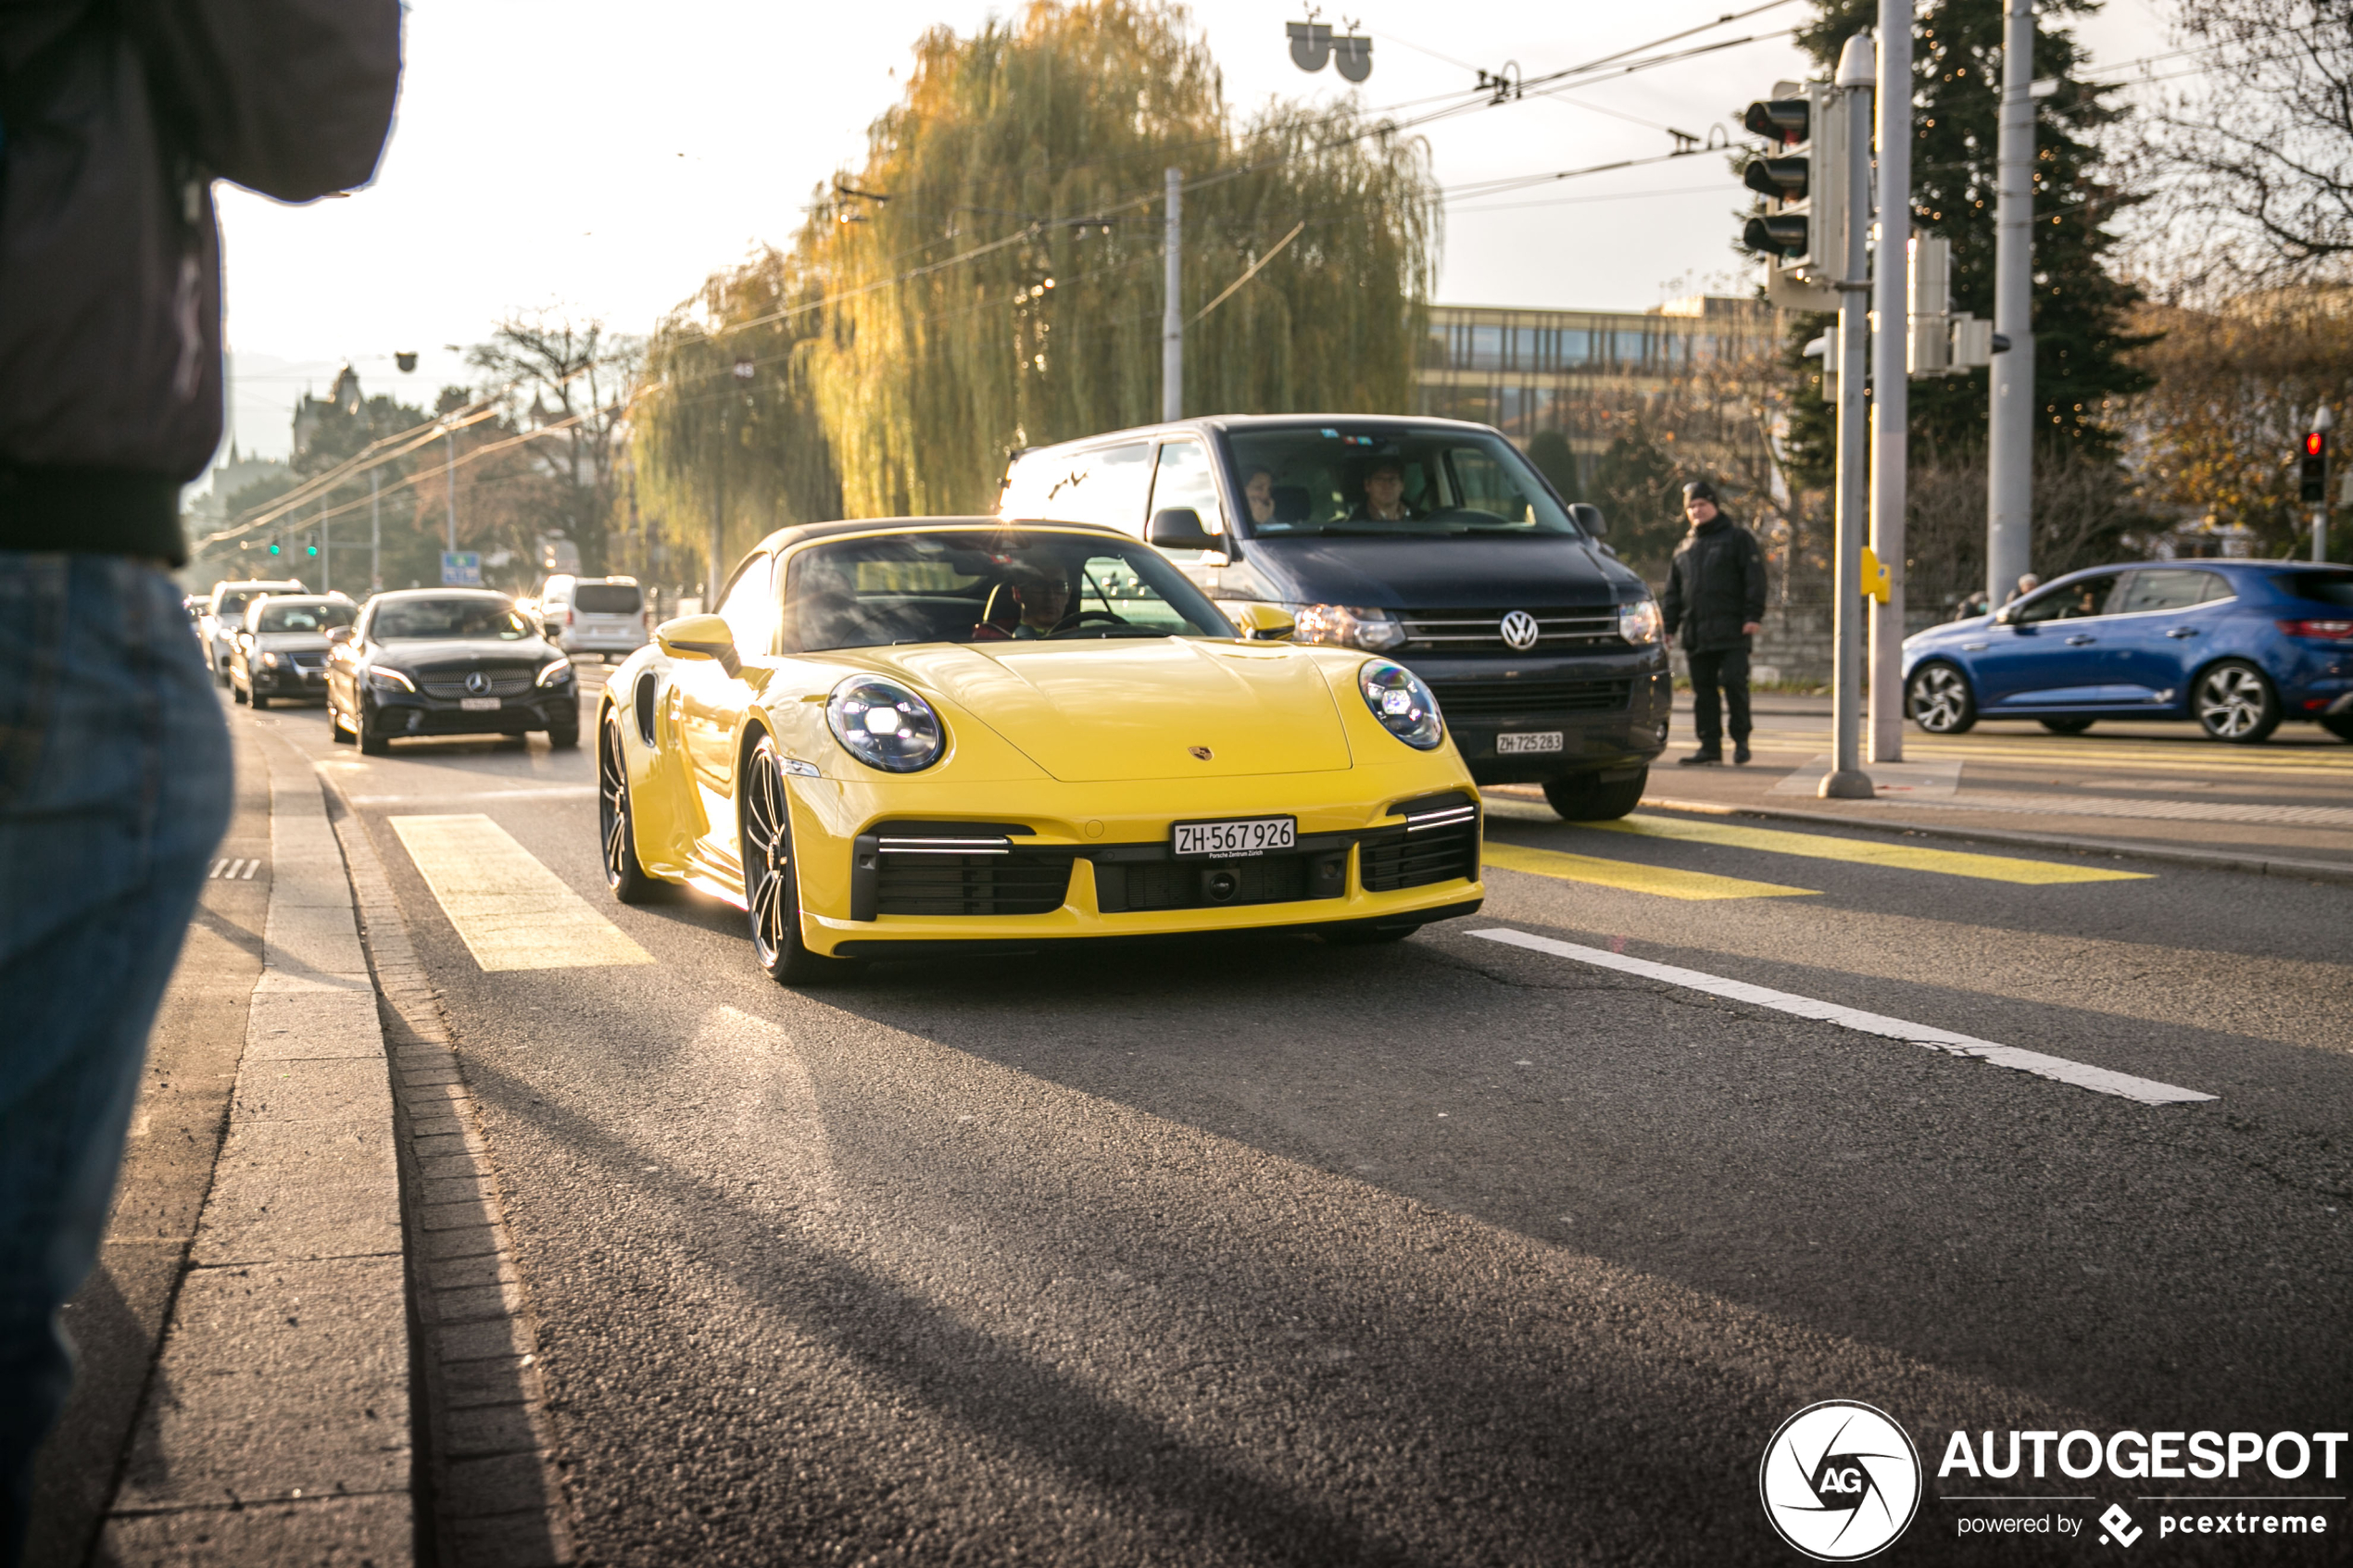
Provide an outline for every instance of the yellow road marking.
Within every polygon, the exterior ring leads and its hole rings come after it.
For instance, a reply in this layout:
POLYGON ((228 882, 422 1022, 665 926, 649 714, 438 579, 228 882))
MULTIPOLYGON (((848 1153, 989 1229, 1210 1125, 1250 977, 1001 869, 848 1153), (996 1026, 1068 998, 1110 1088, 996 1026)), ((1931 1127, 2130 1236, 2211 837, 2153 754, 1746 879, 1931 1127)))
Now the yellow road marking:
POLYGON ((390 822, 452 923, 483 970, 487 972, 647 964, 656 961, 484 814, 394 816, 390 822))
POLYGON ((1692 901, 1817 895, 1816 890, 1632 863, 1501 843, 1489 838, 1482 850, 1485 866, 1692 901))
POLYGON ((1656 838, 2018 884, 2046 884, 2147 879, 2150 874, 2031 860, 2009 857, 1879 843, 1809 834, 1644 816, 1577 825, 1656 838))

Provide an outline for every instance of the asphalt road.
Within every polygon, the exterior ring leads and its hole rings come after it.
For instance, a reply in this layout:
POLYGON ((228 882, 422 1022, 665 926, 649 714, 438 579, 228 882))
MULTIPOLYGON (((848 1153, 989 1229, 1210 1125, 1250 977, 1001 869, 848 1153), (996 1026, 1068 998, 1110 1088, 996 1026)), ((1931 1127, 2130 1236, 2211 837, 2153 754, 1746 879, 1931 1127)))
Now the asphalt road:
POLYGON ((1937 1476, 1954 1431, 2345 1431, 2353 1413, 2353 888, 2109 860, 2099 881, 2059 854, 1942 861, 1883 835, 1804 832, 1793 847, 1567 827, 1524 801, 1490 803, 1496 855, 1486 909, 1390 948, 1340 950, 1300 939, 879 967, 840 990, 786 992, 754 968, 738 912, 697 897, 626 909, 603 895, 590 747, 411 742, 375 760, 331 745, 316 709, 245 714, 317 757, 369 827, 446 1010, 493 1149, 533 1309, 584 1551, 607 1563, 1704 1563, 1797 1561, 1766 1525, 1757 1466, 1778 1425, 1817 1399, 1869 1400, 1906 1428, 1928 1467, 1919 1513, 1888 1561, 2073 1561, 2112 1555, 2091 1519, 2114 1501, 2155 1525, 2154 1494, 2321 1497, 2326 1540, 2144 1538, 2169 1562, 2343 1561, 2346 1478, 2190 1483, 1937 1476), (389 822, 402 815, 483 814, 655 961, 485 973, 389 822), (1926 1026, 2212 1098, 2158 1105, 1477 933, 1507 930, 1926 1026), (1963 1535, 1987 1515, 2074 1520, 2078 1538, 1963 1535))

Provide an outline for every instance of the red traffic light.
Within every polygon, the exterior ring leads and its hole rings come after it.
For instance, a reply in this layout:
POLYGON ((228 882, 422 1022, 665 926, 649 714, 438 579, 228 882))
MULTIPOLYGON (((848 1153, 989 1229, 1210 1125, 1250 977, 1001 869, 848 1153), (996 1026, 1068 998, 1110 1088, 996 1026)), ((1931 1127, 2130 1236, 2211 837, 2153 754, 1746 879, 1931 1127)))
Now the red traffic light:
POLYGON ((2304 453, 2309 457, 2325 457, 2327 438, 2326 433, 2315 431, 2307 433, 2304 438, 2304 453))

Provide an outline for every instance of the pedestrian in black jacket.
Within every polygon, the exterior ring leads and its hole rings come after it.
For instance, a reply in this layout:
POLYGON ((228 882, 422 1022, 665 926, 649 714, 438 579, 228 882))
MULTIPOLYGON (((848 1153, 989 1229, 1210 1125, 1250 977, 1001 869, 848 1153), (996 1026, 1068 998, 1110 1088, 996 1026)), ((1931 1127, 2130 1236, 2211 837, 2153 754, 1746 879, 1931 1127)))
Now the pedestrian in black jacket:
POLYGON ((1691 528, 1673 556, 1662 607, 1668 640, 1682 637, 1693 689, 1692 718, 1700 747, 1679 765, 1704 765, 1722 762, 1723 722, 1718 691, 1728 708, 1736 765, 1752 760, 1748 741, 1752 731, 1748 687, 1751 639, 1760 629, 1767 596, 1763 553, 1754 534, 1720 513, 1713 486, 1704 479, 1684 485, 1684 508, 1691 528))
POLYGON ((97 1256, 151 1027, 231 805, 230 749, 222 714, 168 569, 186 560, 177 495, 210 461, 222 432, 220 270, 212 182, 224 178, 284 201, 308 201, 369 181, 389 126, 400 61, 400 0, 0 0, 0 1568, 22 1556, 35 1451, 67 1399, 72 1364, 57 1315, 97 1256))

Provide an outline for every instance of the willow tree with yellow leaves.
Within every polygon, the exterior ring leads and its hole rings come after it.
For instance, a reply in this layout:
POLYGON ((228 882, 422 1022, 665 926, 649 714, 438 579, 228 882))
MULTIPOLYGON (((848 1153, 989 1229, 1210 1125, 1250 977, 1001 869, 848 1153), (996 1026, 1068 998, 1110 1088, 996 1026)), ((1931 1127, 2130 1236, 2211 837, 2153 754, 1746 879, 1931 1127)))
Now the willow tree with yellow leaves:
POLYGON ((1010 449, 1151 420, 1160 413, 1164 169, 1181 170, 1187 412, 1406 411, 1438 242, 1438 208, 1425 145, 1351 112, 1278 105, 1243 119, 1229 110, 1212 56, 1181 8, 1105 0, 1090 5, 1038 4, 968 38, 939 28, 923 36, 904 97, 870 127, 868 157, 824 189, 791 248, 715 279, 656 334, 637 421, 642 470, 661 469, 673 507, 709 512, 721 467, 773 476, 772 488, 718 507, 731 517, 756 504, 770 526, 804 519, 837 494, 844 516, 929 515, 988 510, 1010 449), (774 411, 735 432, 692 398, 726 374, 746 343, 758 343, 748 395, 774 411), (730 454, 724 466, 696 455, 714 440, 730 454))

